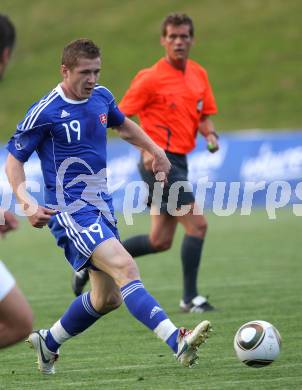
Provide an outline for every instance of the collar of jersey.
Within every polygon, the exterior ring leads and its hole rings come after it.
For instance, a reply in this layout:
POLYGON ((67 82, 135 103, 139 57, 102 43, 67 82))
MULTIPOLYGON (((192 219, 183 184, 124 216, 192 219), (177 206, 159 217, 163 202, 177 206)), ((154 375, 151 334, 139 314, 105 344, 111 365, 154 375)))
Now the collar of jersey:
POLYGON ((182 77, 186 74, 187 68, 188 62, 189 64, 189 59, 187 59, 187 62, 186 67, 184 71, 180 69, 178 69, 168 62, 168 61, 164 56, 159 62, 164 68, 166 70, 170 73, 173 72, 177 74, 182 77))
POLYGON ((55 89, 58 92, 62 99, 68 103, 73 104, 82 104, 88 101, 88 99, 80 100, 76 100, 70 99, 66 97, 60 84, 59 83, 55 89))

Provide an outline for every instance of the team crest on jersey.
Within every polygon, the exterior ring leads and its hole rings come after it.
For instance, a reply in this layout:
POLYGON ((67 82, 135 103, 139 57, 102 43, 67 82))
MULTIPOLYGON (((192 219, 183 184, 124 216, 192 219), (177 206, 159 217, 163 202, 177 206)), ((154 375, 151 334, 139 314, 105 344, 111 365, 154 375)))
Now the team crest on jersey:
POLYGON ((107 125, 107 114, 105 113, 103 113, 99 115, 99 119, 102 125, 105 126, 107 125))
POLYGON ((203 101, 202 100, 198 100, 197 105, 196 109, 197 107, 197 112, 201 112, 203 105, 203 101))

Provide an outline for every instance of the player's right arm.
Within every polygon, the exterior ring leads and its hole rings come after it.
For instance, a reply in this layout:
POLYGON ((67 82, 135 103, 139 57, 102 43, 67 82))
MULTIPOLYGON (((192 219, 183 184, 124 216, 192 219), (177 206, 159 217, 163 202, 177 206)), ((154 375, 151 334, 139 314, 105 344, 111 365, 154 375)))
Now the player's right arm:
POLYGON ((55 210, 48 209, 42 206, 38 205, 34 198, 27 192, 26 187, 26 179, 24 169, 24 163, 15 158, 10 152, 7 157, 6 166, 6 172, 9 182, 24 213, 33 227, 40 228, 44 227, 49 221, 52 215, 57 213, 55 210))
POLYGON ((143 130, 143 129, 130 119, 126 117, 123 123, 119 126, 114 127, 119 133, 120 137, 133 145, 138 147, 143 150, 147 151, 152 157, 152 170, 154 173, 157 180, 165 182, 169 172, 171 168, 171 165, 163 149, 156 144, 143 130))
POLYGON ((30 108, 23 119, 18 125, 15 133, 8 142, 7 147, 9 153, 6 163, 6 174, 21 207, 33 227, 41 228, 49 222, 51 215, 57 212, 38 205, 36 201, 26 190, 26 181, 24 169, 24 164, 49 134, 51 126, 51 119, 45 110, 49 103, 56 97, 56 92, 52 92, 30 108))

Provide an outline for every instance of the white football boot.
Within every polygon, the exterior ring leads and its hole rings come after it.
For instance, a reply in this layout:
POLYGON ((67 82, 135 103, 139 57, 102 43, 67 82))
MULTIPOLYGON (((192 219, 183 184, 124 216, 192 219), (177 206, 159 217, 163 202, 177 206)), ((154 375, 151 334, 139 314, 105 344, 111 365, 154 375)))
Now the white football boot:
POLYGON ((184 328, 180 328, 177 340, 178 346, 178 350, 176 355, 176 359, 185 367, 191 367, 195 364, 198 364, 199 357, 197 353, 199 348, 201 344, 205 343, 212 329, 211 323, 206 320, 198 324, 193 330, 189 330, 184 328))
POLYGON ((59 350, 55 353, 48 349, 45 343, 45 339, 47 334, 47 330, 38 330, 31 333, 26 341, 28 343, 29 343, 31 348, 35 349, 37 356, 38 360, 37 362, 39 370, 44 374, 54 374, 55 370, 54 363, 58 359, 59 355, 59 350))

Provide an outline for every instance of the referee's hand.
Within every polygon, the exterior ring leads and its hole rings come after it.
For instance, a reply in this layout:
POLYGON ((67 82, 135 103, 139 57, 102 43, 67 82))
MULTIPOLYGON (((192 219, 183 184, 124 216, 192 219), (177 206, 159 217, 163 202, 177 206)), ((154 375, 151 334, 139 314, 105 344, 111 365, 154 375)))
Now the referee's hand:
POLYGON ((219 149, 218 139, 215 133, 206 136, 207 146, 207 148, 210 153, 214 153, 218 151, 219 149))

